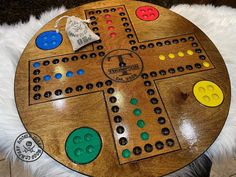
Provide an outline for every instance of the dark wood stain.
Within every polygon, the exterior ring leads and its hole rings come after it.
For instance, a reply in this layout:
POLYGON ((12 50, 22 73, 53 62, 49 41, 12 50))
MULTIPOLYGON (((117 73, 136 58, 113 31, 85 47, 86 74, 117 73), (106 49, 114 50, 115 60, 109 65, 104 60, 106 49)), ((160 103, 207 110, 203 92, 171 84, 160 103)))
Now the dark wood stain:
MULTIPOLYGON (((153 176, 161 176, 180 169, 196 159, 213 143, 219 134, 224 124, 228 114, 231 95, 229 77, 223 59, 215 46, 201 30, 182 17, 164 8, 156 6, 162 15, 158 20, 147 23, 138 19, 134 12, 139 6, 154 5, 141 2, 117 0, 115 1, 103 1, 84 5, 70 10, 53 19, 38 31, 28 44, 22 55, 17 67, 15 83, 15 100, 22 122, 27 130, 40 136, 44 144, 44 150, 52 157, 69 168, 88 175, 105 177, 116 176, 128 177, 153 176), (60 87, 64 94, 58 97, 54 95, 50 98, 43 97, 39 100, 32 99, 35 92, 31 89, 36 84, 32 82, 34 76, 32 64, 36 60, 41 63, 45 60, 60 59, 66 56, 70 58, 74 55, 90 54, 93 49, 97 54, 96 43, 87 46, 76 54, 72 51, 71 46, 63 28, 65 27, 65 18, 62 22, 60 30, 63 36, 63 42, 59 47, 52 50, 42 51, 35 46, 35 39, 40 33, 53 29, 55 22, 60 16, 69 15, 88 16, 91 9, 102 9, 115 6, 124 7, 134 39, 137 46, 169 40, 180 39, 187 40, 178 44, 165 45, 161 47, 136 51, 137 55, 142 56, 142 62, 136 58, 134 64, 139 63, 139 67, 143 64, 142 73, 147 73, 148 78, 138 77, 131 82, 121 83, 114 81, 111 86, 105 86, 101 89, 95 87, 96 82, 100 81, 104 82, 109 79, 104 73, 100 66, 117 68, 117 62, 102 65, 103 59, 99 57, 69 62, 64 65, 61 61, 57 66, 51 65, 46 67, 42 66, 40 75, 41 79, 46 73, 54 76, 55 69, 61 69, 64 75, 66 71, 81 67, 89 73, 82 78, 70 79, 66 78, 62 82, 52 79, 50 83, 40 82, 42 88, 39 92, 43 95, 45 88, 53 92, 60 87), (117 97, 117 104, 120 108, 119 113, 123 118, 121 124, 127 127, 127 140, 133 140, 124 147, 132 151, 134 146, 144 147, 146 143, 140 139, 140 133, 136 126, 137 119, 133 114, 134 107, 130 106, 130 98, 134 97, 139 99, 138 107, 143 109, 142 117, 147 123, 145 128, 151 136, 147 143, 154 145, 157 140, 164 142, 169 138, 173 139, 175 143, 171 148, 165 145, 163 150, 157 150, 137 156, 133 155, 128 159, 119 156, 124 148, 118 144, 119 138, 116 132, 117 125, 114 120, 115 113, 111 111, 114 104, 109 99, 112 95, 117 97), (65 142, 69 134, 75 129, 83 126, 91 127, 99 133, 102 139, 102 150, 96 160, 86 165, 77 165, 70 161, 65 152, 65 142), (192 92, 193 85, 200 80, 209 80, 220 86, 224 94, 224 101, 220 106, 212 108, 201 105, 195 98, 192 92), (180 66, 193 65, 197 62, 203 63, 196 52, 192 57, 186 54, 187 48, 195 51, 189 38, 194 38, 206 57, 205 61, 211 64, 209 68, 194 68, 180 72, 170 72, 169 68, 177 68, 180 66), (161 54, 168 55, 170 51, 176 54, 180 50, 186 52, 184 59, 177 56, 173 59, 168 59, 161 61, 156 57, 161 54), (74 89, 78 83, 83 85, 85 89, 79 94, 74 92, 69 94, 64 93, 68 85, 74 89), (157 124, 157 119, 160 115, 164 117, 166 121, 164 125, 157 124), (167 137, 162 134, 162 129, 167 127, 171 131, 167 137), (156 97, 158 101, 157 107, 150 102, 151 97, 156 97), (86 85, 91 82, 94 86, 93 90, 86 90, 86 85), (144 79, 156 84, 144 86, 144 79), (153 71, 157 71, 158 75, 154 78, 149 75, 153 71), (108 94, 107 88, 114 88, 114 93, 108 94), (167 70, 165 75, 158 74, 161 69, 167 70), (151 90, 150 95, 146 94, 149 88, 151 90)), ((116 28, 117 35, 115 39, 108 37, 107 26, 103 14, 97 18, 98 27, 104 30, 99 31, 102 39, 102 44, 106 53, 113 51, 120 52, 131 48, 121 20, 114 20, 113 24, 116 28)), ((118 12, 113 13, 113 18, 121 18, 118 12)), ((133 64, 130 60, 125 60, 128 66, 133 64)))

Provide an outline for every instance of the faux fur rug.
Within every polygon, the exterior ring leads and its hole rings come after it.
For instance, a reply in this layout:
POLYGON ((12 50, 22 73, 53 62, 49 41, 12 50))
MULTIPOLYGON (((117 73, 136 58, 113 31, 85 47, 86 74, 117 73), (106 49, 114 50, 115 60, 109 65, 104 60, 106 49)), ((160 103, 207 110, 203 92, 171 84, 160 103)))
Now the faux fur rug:
MULTIPOLYGON (((43 14, 39 20, 37 20, 32 16, 27 24, 18 24, 14 26, 8 26, 6 25, 0 26, 0 109, 0 152, 3 152, 7 158, 19 164, 32 171, 34 176, 40 177, 45 176, 50 177, 55 176, 59 177, 70 176, 83 176, 70 170, 56 162, 44 153, 37 161, 29 163, 17 162, 17 159, 13 149, 14 142, 18 135, 25 131, 18 115, 14 99, 14 79, 17 63, 23 50, 28 42, 39 28, 59 14, 65 11, 65 8, 61 8, 52 10, 43 14)), ((216 45, 225 60, 231 80, 232 98, 231 106, 229 115, 225 125, 221 133, 215 142, 206 153, 210 158, 212 160, 218 162, 222 159, 231 156, 236 147, 236 79, 235 75, 236 69, 236 49, 236 10, 228 7, 220 7, 216 8, 212 6, 201 6, 195 5, 191 6, 187 5, 179 5, 170 9, 180 14, 190 20, 204 31, 216 45)), ((188 173, 189 169, 186 169, 180 173, 188 173)), ((20 174, 15 176, 20 176, 21 171, 18 170, 14 172, 20 174)), ((181 176, 179 172, 172 175, 173 176, 181 176)))

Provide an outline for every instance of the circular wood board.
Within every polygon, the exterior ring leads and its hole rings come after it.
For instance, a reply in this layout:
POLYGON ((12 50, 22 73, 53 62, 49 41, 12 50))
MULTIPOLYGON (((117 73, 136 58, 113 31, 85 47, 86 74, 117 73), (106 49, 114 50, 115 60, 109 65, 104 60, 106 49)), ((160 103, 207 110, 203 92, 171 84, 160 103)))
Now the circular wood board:
MULTIPOLYGON (((204 152, 214 141, 220 133, 228 114, 230 102, 230 83, 226 67, 220 54, 214 45, 202 31, 186 19, 166 9, 149 3, 134 1, 121 1, 101 1, 87 4, 70 10, 53 19, 38 31, 28 44, 23 53, 17 67, 15 83, 15 98, 20 117, 27 131, 32 132, 40 136, 44 144, 44 151, 53 158, 62 164, 85 175, 106 177, 115 176, 161 176, 175 171, 187 165, 204 152), (76 16, 82 19, 89 19, 93 21, 87 26, 100 35, 101 40, 88 45, 76 52, 73 51, 65 30, 66 19, 61 20, 60 31, 63 39, 61 44, 56 48, 51 50, 43 50, 38 48, 35 43, 36 38, 43 32, 55 30, 54 26, 57 19, 64 15, 76 16), (72 131, 82 127, 88 127, 97 132, 101 140, 101 150, 91 162, 84 164, 72 162, 65 148, 67 139, 72 131), (224 95, 213 107, 198 101, 201 96, 197 95, 193 91, 197 83, 203 81, 208 81, 224 95), (72 77, 65 76, 68 71, 74 72, 72 77), (62 74, 62 78, 56 79, 54 74, 62 74), (49 81, 44 80, 46 75, 51 76, 49 81), (82 73, 76 74, 79 69, 82 73)), ((204 102, 211 101, 211 92, 203 89, 209 97, 204 102)), ((84 157, 89 154, 84 148, 84 157)), ((75 143, 76 148, 81 145, 75 143)))

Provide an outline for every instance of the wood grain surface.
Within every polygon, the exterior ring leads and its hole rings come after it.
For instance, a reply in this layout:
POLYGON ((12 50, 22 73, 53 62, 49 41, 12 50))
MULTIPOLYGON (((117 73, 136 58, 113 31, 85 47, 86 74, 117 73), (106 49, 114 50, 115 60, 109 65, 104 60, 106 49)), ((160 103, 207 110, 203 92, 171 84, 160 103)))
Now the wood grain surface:
POLYGON ((214 141, 220 133, 228 114, 230 102, 230 83, 227 70, 220 54, 214 45, 204 33, 192 23, 177 14, 158 6, 144 2, 116 0, 118 1, 105 1, 90 3, 70 10, 52 20, 39 30, 28 44, 23 53, 17 67, 15 83, 15 95, 17 107, 22 121, 27 131, 35 133, 40 136, 44 144, 44 151, 57 161, 74 170, 87 175, 106 177, 114 176, 131 177, 146 176, 151 177, 164 175, 175 171, 187 165, 204 152, 214 141), (90 18, 94 23, 90 23, 89 27, 100 35, 101 40, 90 44, 77 52, 73 52, 68 38, 64 30, 66 19, 61 21, 60 30, 64 40, 60 46, 52 50, 42 50, 36 47, 35 41, 38 35, 45 31, 54 30, 55 21, 63 15, 74 15, 83 19, 90 18), (90 127, 98 132, 102 141, 102 148, 96 159, 86 164, 77 164, 72 162, 66 153, 65 146, 66 141, 71 132, 79 127, 90 127), (205 80, 210 81, 219 86, 223 93, 224 99, 220 105, 213 107, 209 107, 199 103, 192 89, 197 82, 205 80), (159 18, 152 21, 141 20, 136 15, 136 9, 142 6, 155 7, 159 12, 159 18), (123 158, 122 153, 127 148, 131 153, 130 158, 123 158), (143 129, 136 125, 138 120, 142 120, 146 123, 143 129), (40 62, 39 72, 35 74, 34 62, 40 62), (148 140, 142 140, 140 136, 144 132, 149 134, 148 140), (49 75, 53 78, 47 83, 43 80, 44 75, 49 75), (72 71, 75 75, 70 78, 65 76, 68 71, 72 71), (59 81, 53 77, 57 73, 61 73, 62 77, 59 81), (82 69, 86 72, 82 75, 76 74, 77 69, 82 69), (165 118, 165 123, 161 125, 157 120, 161 117, 165 118), (164 147, 158 150, 157 142, 162 142, 164 147), (130 104, 132 97, 137 99, 137 104, 130 104), (122 122, 114 121, 116 116, 121 116, 122 122), (120 134, 117 129, 120 125, 125 131, 120 134), (136 109, 141 110, 140 115, 133 114, 136 109), (126 143, 122 145, 120 138, 126 138, 126 143), (43 65, 44 61, 51 62, 47 67, 43 65), (50 97, 45 97, 45 92, 51 92, 50 97), (114 26, 113 30, 108 30, 108 26, 114 26), (56 64, 52 64, 55 59, 60 61, 56 64), (109 19, 105 18, 105 14, 110 14, 109 19), (166 60, 160 60, 160 56, 164 56, 166 60), (107 20, 111 20, 113 22, 107 25, 107 20), (56 94, 56 90, 60 90, 60 94, 56 94), (158 100, 154 103, 150 100, 152 99, 158 100), (62 62, 66 58, 70 61, 62 62), (209 66, 203 65, 206 61, 209 66), (149 148, 144 148, 148 144, 149 148))

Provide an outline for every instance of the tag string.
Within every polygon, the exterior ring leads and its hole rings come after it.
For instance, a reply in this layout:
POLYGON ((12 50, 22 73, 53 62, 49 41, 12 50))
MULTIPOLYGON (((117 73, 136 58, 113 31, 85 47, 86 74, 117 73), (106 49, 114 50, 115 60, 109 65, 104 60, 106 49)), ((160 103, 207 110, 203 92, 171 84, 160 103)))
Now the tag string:
POLYGON ((59 29, 58 26, 60 22, 63 18, 67 18, 71 16, 63 16, 58 19, 57 20, 55 23, 55 26, 54 27, 56 28, 56 32, 59 33, 59 29))
MULTIPOLYGON (((56 32, 59 33, 59 28, 58 28, 60 21, 64 18, 75 17, 73 16, 63 16, 58 19, 57 20, 55 23, 55 26, 54 27, 56 28, 56 32)), ((79 18, 81 21, 81 22, 85 23, 89 23, 92 21, 90 19, 84 20, 82 20, 79 18)))

